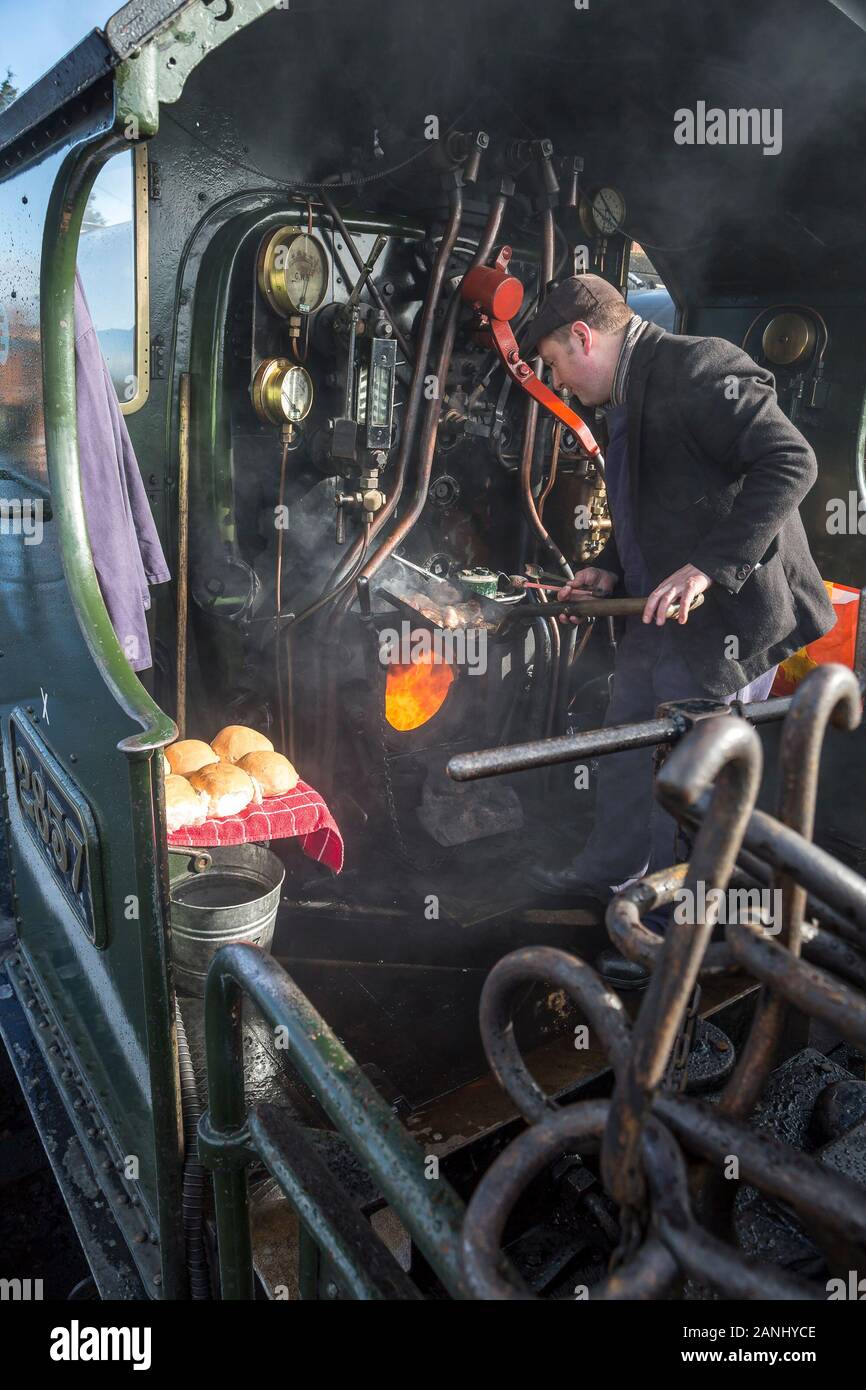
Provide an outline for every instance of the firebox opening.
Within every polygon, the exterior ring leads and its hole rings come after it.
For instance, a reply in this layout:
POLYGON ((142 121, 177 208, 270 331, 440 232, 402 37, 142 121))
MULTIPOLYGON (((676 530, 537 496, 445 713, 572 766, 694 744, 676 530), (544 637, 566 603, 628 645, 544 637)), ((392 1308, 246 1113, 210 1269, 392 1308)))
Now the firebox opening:
POLYGON ((428 651, 412 658, 409 664, 395 665, 387 673, 385 693, 385 714, 388 724, 397 731, 407 732, 423 726, 439 712, 447 698, 454 680, 452 665, 428 651))

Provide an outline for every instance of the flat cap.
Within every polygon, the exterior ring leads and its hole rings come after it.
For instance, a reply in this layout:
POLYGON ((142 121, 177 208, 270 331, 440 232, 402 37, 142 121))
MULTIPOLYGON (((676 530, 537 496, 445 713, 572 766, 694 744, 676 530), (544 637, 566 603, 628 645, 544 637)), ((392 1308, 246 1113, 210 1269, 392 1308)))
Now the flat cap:
POLYGON ((624 303, 623 295, 609 282, 596 274, 588 273, 569 277, 559 282, 555 289, 550 292, 522 335, 519 346, 522 357, 526 357, 535 349, 540 341, 559 327, 585 318, 601 305, 617 302, 624 303))

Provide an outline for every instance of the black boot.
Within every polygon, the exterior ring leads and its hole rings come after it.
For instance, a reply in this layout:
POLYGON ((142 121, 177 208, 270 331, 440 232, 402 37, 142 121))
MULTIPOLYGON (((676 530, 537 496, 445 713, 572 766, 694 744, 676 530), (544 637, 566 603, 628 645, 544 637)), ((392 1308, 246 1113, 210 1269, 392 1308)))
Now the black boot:
POLYGON ((562 905, 597 912, 599 918, 604 916, 605 900, 599 889, 589 884, 569 868, 555 870, 545 869, 536 866, 527 870, 527 879, 532 887, 549 899, 558 899, 562 905))
POLYGON ((645 989, 650 979, 650 972, 640 964, 629 960, 611 946, 602 950, 595 959, 594 966, 603 981, 617 991, 645 989))

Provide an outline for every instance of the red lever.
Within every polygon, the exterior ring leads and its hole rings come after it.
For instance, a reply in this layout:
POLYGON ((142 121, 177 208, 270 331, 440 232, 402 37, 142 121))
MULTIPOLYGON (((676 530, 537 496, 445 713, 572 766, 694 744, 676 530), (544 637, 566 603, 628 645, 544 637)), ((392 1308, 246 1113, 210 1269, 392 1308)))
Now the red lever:
POLYGON ((575 434, 588 454, 593 457, 600 455, 600 447, 584 421, 560 399, 558 395, 538 379, 531 367, 520 356, 519 349, 509 323, 521 306, 524 292, 521 282, 508 273, 507 266, 512 254, 510 246, 502 246, 495 267, 479 266, 469 271, 461 282, 461 296, 481 313, 491 335, 493 344, 511 378, 575 434))

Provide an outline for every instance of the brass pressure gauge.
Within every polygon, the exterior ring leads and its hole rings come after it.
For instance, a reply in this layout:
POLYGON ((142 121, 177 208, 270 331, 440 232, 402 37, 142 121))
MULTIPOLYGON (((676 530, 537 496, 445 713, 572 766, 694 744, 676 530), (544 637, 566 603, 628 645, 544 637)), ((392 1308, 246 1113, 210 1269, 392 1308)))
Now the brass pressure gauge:
POLYGON ((257 275, 260 290, 274 311, 285 317, 295 314, 308 314, 318 308, 324 300, 329 280, 328 256, 322 243, 315 237, 294 227, 282 227, 269 234, 262 243, 258 256, 257 275))
POLYGON ((792 366, 808 357, 815 345, 817 334, 814 322, 797 313, 789 312, 774 316, 766 326, 762 338, 762 349, 766 359, 775 365, 792 366))
POLYGON ((283 358, 272 358, 262 362, 256 373, 252 387, 252 397, 254 408, 261 419, 268 423, 280 426, 299 423, 308 415, 313 399, 313 385, 309 374, 304 367, 283 358))

